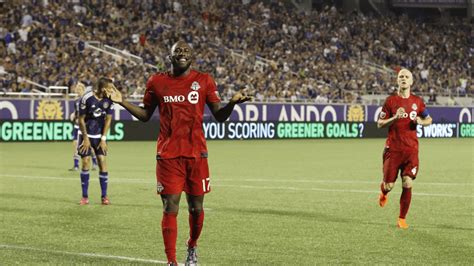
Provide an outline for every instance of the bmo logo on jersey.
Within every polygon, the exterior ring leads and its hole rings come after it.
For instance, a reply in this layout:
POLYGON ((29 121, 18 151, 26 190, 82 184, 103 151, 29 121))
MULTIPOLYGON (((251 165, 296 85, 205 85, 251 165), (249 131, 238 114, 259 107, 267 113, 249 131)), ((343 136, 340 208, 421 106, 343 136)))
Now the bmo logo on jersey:
MULTIPOLYGON (((166 103, 180 103, 185 101, 186 99, 186 97, 182 95, 174 95, 172 96, 163 96, 163 102, 166 103)), ((188 94, 187 99, 191 104, 197 104, 199 100, 199 93, 195 91, 193 91, 188 94)))
POLYGON ((179 102, 183 102, 185 101, 185 97, 182 95, 176 95, 172 96, 163 96, 163 99, 164 103, 170 103, 179 102))

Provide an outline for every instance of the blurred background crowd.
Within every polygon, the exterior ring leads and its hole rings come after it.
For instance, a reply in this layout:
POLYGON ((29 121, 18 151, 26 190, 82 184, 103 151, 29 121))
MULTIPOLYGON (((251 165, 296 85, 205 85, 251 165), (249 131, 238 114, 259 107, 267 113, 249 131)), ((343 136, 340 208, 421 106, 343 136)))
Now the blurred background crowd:
POLYGON ((436 104, 436 95, 451 96, 474 96, 474 86, 471 77, 473 46, 472 24, 468 19, 453 17, 443 23, 393 14, 382 16, 371 13, 347 12, 343 13, 334 6, 328 6, 304 12, 282 1, 250 1, 170 0, 164 1, 142 0, 119 0, 111 1, 89 0, 33 0, 0 3, 0 90, 6 92, 29 92, 35 89, 34 83, 44 86, 66 86, 72 89, 79 80, 90 86, 102 75, 112 77, 125 96, 138 98, 143 94, 147 78, 154 72, 167 70, 169 63, 166 58, 173 43, 180 39, 190 42, 196 53, 195 69, 213 74, 224 101, 237 90, 245 88, 259 102, 316 102, 320 103, 359 102, 362 95, 388 95, 395 87, 395 73, 403 66, 413 71, 415 78, 414 93, 427 96, 432 104, 436 104))

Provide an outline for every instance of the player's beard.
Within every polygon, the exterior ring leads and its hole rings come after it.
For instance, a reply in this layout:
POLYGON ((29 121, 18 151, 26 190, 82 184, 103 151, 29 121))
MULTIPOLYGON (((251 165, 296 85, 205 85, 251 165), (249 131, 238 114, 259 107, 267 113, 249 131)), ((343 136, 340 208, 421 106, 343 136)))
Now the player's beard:
POLYGON ((180 62, 179 60, 173 59, 172 61, 173 71, 173 75, 174 73, 177 77, 178 76, 184 73, 190 68, 192 62, 189 58, 186 62, 180 62))

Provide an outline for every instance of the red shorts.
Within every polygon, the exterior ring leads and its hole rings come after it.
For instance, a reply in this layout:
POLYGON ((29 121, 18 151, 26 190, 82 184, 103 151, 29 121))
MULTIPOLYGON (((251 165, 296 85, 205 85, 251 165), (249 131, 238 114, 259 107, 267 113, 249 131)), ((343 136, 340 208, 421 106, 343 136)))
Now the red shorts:
POLYGON ((415 179, 419 169, 418 151, 411 152, 401 151, 391 151, 386 148, 383 154, 383 168, 384 182, 389 183, 395 182, 398 176, 398 172, 400 171, 402 176, 409 176, 413 179, 415 179))
POLYGON ((158 159, 156 167, 157 189, 157 194, 181 194, 183 190, 188 194, 198 196, 210 192, 210 179, 207 158, 191 158, 177 157, 179 158, 167 159, 158 159))

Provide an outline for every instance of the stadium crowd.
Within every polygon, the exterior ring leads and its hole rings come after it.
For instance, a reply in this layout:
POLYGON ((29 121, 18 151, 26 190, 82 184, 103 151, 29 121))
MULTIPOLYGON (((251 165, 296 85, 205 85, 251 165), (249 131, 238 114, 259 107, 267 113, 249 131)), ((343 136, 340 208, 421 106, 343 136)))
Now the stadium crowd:
POLYGON ((286 6, 280 1, 272 1, 268 4, 258 1, 226 1, 192 0, 179 1, 125 0, 110 1, 88 0, 50 1, 34 0, 19 4, 3 3, 0 31, 0 69, 1 89, 5 91, 28 92, 33 88, 19 76, 46 86, 61 85, 72 87, 79 79, 89 85, 100 75, 113 77, 123 93, 129 96, 143 94, 147 76, 155 71, 167 69, 166 56, 172 43, 181 38, 192 44, 197 53, 195 65, 198 70, 211 73, 215 78, 222 97, 226 100, 236 90, 246 88, 256 101, 270 101, 355 102, 364 94, 388 94, 394 85, 394 73, 401 67, 408 67, 416 76, 415 93, 426 95, 474 95, 474 85, 471 80, 472 36, 469 22, 456 19, 444 24, 428 24, 402 16, 379 17, 357 13, 342 14, 333 7, 318 11, 300 12, 293 6, 286 6), (88 47, 87 42, 105 44, 141 57, 140 61, 110 55, 88 47))

